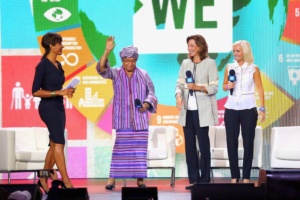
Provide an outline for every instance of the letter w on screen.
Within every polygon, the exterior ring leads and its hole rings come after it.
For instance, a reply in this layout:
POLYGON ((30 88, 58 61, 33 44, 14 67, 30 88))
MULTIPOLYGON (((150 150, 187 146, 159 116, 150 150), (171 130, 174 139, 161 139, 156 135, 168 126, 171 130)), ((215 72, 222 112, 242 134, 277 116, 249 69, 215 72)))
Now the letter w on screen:
POLYGON ((187 36, 194 34, 200 34, 204 36, 209 46, 209 52, 213 53, 230 52, 232 48, 233 17, 232 12, 232 0, 158 0, 140 0, 141 4, 139 8, 134 15, 133 20, 133 36, 134 46, 138 46, 139 50, 139 53, 145 54, 158 53, 186 53, 187 49, 186 40, 187 36))

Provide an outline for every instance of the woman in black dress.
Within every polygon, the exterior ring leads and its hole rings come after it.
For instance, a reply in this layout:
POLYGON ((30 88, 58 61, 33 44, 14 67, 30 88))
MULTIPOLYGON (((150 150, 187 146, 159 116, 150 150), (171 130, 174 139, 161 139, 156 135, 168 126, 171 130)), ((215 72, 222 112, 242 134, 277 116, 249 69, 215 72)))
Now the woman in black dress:
MULTIPOLYGON (((66 119, 63 101, 63 95, 72 98, 75 88, 61 89, 65 81, 64 72, 62 68, 61 63, 56 60, 57 55, 61 55, 64 47, 62 44, 62 37, 56 33, 46 33, 43 37, 41 43, 42 47, 46 50, 36 69, 32 89, 32 93, 34 97, 40 97, 41 99, 39 106, 39 115, 49 130, 50 146, 45 159, 44 169, 52 169, 55 164, 56 164, 66 187, 72 188, 73 186, 70 180, 66 169, 66 165, 64 153, 64 147, 65 143, 64 134, 66 119)), ((46 178, 41 178, 38 182, 39 186, 47 193, 49 190, 46 178)))

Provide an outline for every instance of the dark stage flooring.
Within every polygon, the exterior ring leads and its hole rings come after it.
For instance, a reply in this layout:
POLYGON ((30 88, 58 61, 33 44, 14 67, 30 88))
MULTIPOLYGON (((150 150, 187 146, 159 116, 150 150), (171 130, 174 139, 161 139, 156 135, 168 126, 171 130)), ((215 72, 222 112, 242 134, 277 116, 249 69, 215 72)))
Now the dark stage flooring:
MULTIPOLYGON (((113 191, 109 191, 105 189, 105 184, 106 186, 107 179, 71 179, 72 182, 75 188, 87 188, 89 194, 107 193, 108 194, 112 192, 121 192, 122 187, 124 187, 124 183, 123 179, 116 179, 116 187, 113 191)), ((174 189, 170 185, 170 178, 148 178, 144 180, 145 184, 149 187, 157 187, 158 191, 166 192, 179 193, 190 193, 190 191, 184 188, 189 184, 187 178, 176 178, 174 189)), ((32 184, 35 182, 32 180, 17 180, 13 179, 10 184, 32 184)), ((226 183, 230 184, 230 178, 222 178, 216 177, 218 178, 214 178, 214 183, 226 183)), ((136 179, 126 179, 126 187, 136 187, 136 179)), ((256 178, 251 179, 251 183, 257 184, 258 179, 256 178)), ((0 184, 6 184, 8 183, 6 179, 0 180, 0 184)), ((47 182, 50 184, 50 181, 47 182)))

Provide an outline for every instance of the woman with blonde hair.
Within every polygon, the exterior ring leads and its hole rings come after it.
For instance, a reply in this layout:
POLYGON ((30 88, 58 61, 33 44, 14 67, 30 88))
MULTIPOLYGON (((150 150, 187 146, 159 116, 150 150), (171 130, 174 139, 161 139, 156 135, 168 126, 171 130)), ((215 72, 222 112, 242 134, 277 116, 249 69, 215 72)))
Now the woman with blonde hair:
POLYGON ((223 90, 228 92, 228 97, 224 106, 225 110, 224 119, 226 132, 227 144, 232 183, 238 183, 240 176, 240 172, 238 164, 238 139, 241 127, 241 132, 243 139, 244 152, 243 161, 243 174, 242 178, 244 183, 249 183, 251 169, 252 165, 255 130, 257 124, 258 112, 256 107, 255 88, 258 93, 260 104, 259 113, 262 123, 265 119, 264 93, 260 73, 258 66, 253 63, 254 59, 249 41, 243 40, 233 42, 233 48, 234 62, 228 65, 225 70, 224 75, 223 90))

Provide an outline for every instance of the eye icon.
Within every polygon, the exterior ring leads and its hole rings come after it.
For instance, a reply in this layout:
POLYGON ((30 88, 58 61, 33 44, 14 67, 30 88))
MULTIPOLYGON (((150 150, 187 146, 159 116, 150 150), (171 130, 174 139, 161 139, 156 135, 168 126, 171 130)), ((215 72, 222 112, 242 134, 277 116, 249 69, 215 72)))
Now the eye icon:
POLYGON ((47 19, 53 22, 62 22, 68 19, 69 17, 70 19, 71 13, 69 11, 64 8, 60 7, 54 7, 50 9, 45 12, 44 15, 47 19))

